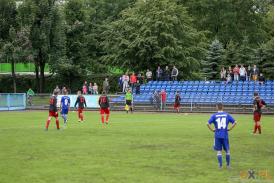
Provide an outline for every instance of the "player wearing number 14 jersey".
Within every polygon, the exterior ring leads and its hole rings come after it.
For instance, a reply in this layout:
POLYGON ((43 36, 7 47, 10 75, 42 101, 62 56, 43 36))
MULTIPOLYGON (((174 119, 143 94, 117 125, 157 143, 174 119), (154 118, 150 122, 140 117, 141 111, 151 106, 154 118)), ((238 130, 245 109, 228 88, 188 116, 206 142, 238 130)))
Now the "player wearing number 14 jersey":
POLYGON ((230 166, 230 159, 229 142, 228 131, 232 130, 235 127, 236 123, 235 119, 229 114, 225 112, 223 112, 223 104, 219 103, 218 105, 217 103, 217 108, 218 112, 212 115, 207 124, 208 128, 215 133, 214 144, 214 150, 218 151, 217 152, 217 157, 220 169, 221 167, 222 169, 222 148, 226 153, 226 159, 228 169, 230 166), (228 128, 229 124, 230 123, 232 124, 230 128, 228 128), (214 130, 211 126, 212 123, 214 126, 214 130))

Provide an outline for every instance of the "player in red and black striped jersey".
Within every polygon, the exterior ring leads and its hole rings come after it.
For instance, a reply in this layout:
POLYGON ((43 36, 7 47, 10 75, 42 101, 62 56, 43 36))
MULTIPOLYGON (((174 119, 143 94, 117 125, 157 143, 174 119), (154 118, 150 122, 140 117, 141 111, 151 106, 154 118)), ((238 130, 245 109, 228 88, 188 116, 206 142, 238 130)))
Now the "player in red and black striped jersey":
POLYGON ((49 110, 49 114, 48 119, 46 123, 46 127, 45 130, 47 131, 52 117, 55 117, 56 121, 56 126, 58 130, 60 129, 59 126, 58 114, 57 103, 57 98, 58 92, 54 92, 53 96, 51 96, 49 103, 50 103, 49 110))
POLYGON ((109 120, 110 110, 109 99, 105 93, 104 90, 102 94, 99 98, 98 103, 100 107, 100 111, 102 124, 104 124, 104 114, 106 114, 106 119, 105 123, 108 124, 109 120))
POLYGON ((259 131, 259 134, 261 134, 261 125, 260 121, 261 119, 262 109, 266 107, 266 104, 264 100, 262 100, 257 92, 255 92, 254 95, 253 108, 254 106, 254 120, 255 124, 254 126, 254 130, 253 134, 256 134, 257 130, 259 131))
POLYGON ((78 120, 79 118, 78 122, 82 122, 84 121, 84 117, 83 112, 84 108, 87 107, 85 98, 84 97, 81 93, 81 91, 78 91, 78 96, 74 106, 76 109, 77 104, 78 106, 78 120))
POLYGON ((175 98, 174 108, 177 112, 178 114, 180 110, 180 106, 181 98, 179 92, 177 90, 175 98))

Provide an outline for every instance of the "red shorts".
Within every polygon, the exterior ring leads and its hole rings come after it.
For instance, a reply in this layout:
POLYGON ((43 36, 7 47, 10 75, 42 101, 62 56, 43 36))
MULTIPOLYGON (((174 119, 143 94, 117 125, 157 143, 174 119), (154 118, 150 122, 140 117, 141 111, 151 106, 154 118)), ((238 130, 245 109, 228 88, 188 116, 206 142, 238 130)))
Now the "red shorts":
POLYGON ((110 114, 110 112, 109 108, 100 108, 100 114, 110 114))
POLYGON ((83 108, 78 108, 78 112, 81 113, 83 113, 83 108))
POLYGON ((175 109, 180 107, 180 104, 179 103, 175 103, 174 106, 175 109))
POLYGON ((58 112, 50 111, 49 112, 49 116, 52 117, 58 117, 58 112))
POLYGON ((254 121, 257 122, 261 120, 261 113, 257 112, 254 112, 254 121))

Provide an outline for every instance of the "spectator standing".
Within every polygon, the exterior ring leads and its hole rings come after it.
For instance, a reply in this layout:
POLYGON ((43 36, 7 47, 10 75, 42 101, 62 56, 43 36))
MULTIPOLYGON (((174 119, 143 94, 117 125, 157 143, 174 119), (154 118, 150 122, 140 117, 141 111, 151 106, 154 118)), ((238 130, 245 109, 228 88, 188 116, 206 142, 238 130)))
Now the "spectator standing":
POLYGON ((239 79, 239 68, 237 64, 236 64, 233 70, 234 76, 234 81, 238 81, 239 79))
POLYGON ((166 107, 166 104, 167 94, 164 89, 163 89, 160 94, 161 100, 161 110, 164 111, 166 107))
POLYGON ((163 71, 164 81, 169 81, 170 79, 170 71, 168 67, 169 66, 166 66, 164 72, 163 71))
POLYGON ((128 73, 125 73, 125 75, 123 75, 122 80, 123 84, 123 88, 122 92, 124 92, 124 94, 127 90, 129 82, 129 78, 128 73))
POLYGON ((122 80, 123 76, 122 76, 118 78, 118 84, 120 91, 123 90, 123 81, 122 80))
POLYGON ((162 80, 163 71, 160 67, 159 65, 156 71, 156 80, 158 81, 162 80))
POLYGON ((135 85, 137 81, 137 78, 134 72, 133 72, 131 76, 130 77, 130 83, 133 93, 134 91, 135 85))
POLYGON ((137 80, 136 87, 136 93, 137 95, 140 94, 140 90, 141 82, 140 84, 139 80, 137 80))
POLYGON ((221 81, 226 81, 226 71, 224 67, 223 66, 220 72, 220 75, 221 81))
POLYGON ((83 95, 86 95, 88 91, 88 89, 86 85, 84 84, 83 83, 82 90, 83 95))
POLYGON ((259 72, 259 69, 255 66, 257 65, 254 65, 252 71, 252 77, 255 82, 258 78, 259 72))
POLYGON ((152 79, 152 72, 148 69, 147 68, 146 76, 147 82, 151 81, 152 79))
POLYGON ((247 75, 245 67, 242 65, 241 64, 241 68, 239 70, 240 75, 240 79, 241 81, 245 81, 246 79, 246 73, 247 75))
POLYGON ((177 81, 178 71, 178 70, 175 66, 174 64, 171 74, 171 76, 173 81, 177 81))
POLYGON ((88 90, 88 94, 93 94, 93 86, 91 82, 89 84, 88 90))
POLYGON ((107 93, 108 95, 110 87, 109 83, 108 78, 105 78, 105 79, 103 83, 103 93, 104 91, 106 95, 107 93))
POLYGON ((262 73, 260 73, 259 80, 259 84, 264 84, 265 82, 265 78, 262 73))
POLYGON ((94 83, 93 88, 93 94, 98 95, 98 87, 96 83, 94 83))
POLYGON ((63 86, 61 92, 61 93, 63 96, 66 92, 67 94, 66 88, 67 87, 63 86))
POLYGON ((140 84, 143 84, 143 77, 141 72, 139 72, 137 76, 137 82, 138 80, 140 84))
POLYGON ((27 92, 27 95, 28 103, 31 107, 32 105, 32 97, 33 97, 35 93, 34 92, 30 87, 27 92))
POLYGON ((251 80, 251 76, 252 72, 250 64, 247 69, 246 80, 249 81, 251 80))
POLYGON ((57 84, 56 87, 53 92, 54 94, 56 92, 58 96, 60 94, 60 90, 57 84))

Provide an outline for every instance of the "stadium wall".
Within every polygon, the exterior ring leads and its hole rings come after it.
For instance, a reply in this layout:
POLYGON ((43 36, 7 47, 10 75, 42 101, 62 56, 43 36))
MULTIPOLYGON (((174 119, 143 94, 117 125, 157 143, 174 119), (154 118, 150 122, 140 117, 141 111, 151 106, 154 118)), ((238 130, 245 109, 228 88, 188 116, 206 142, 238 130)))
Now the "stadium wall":
POLYGON ((26 94, 24 93, 11 93, 13 94, 7 93, 0 93, 0 111, 20 110, 22 110, 26 109, 26 94))

